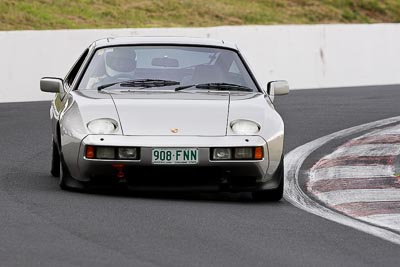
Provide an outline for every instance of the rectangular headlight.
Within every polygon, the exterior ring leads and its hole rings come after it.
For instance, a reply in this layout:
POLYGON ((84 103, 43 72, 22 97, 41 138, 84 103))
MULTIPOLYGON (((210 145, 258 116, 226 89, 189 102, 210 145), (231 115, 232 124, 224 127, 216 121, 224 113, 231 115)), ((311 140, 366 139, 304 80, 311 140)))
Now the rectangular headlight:
POLYGON ((231 148, 214 148, 212 154, 212 159, 215 160, 228 160, 232 158, 232 152, 231 148))
POLYGON ((100 147, 96 147, 96 158, 101 159, 114 159, 115 157, 115 149, 112 147, 104 147, 98 146, 100 147))
POLYGON ((125 147, 121 148, 118 148, 118 158, 121 159, 137 159, 138 157, 137 148, 134 148, 125 147))
POLYGON ((237 159, 252 159, 253 157, 253 148, 249 147, 236 147, 234 153, 234 158, 237 159))

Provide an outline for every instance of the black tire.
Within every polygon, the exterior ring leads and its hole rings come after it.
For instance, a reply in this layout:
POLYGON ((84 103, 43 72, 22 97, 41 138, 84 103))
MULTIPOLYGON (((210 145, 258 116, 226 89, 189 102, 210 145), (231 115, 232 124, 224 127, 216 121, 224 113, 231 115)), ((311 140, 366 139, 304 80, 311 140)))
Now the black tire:
POLYGON ((59 185, 62 190, 70 190, 70 188, 67 184, 67 179, 68 179, 67 175, 68 175, 67 169, 64 162, 62 155, 58 158, 60 159, 59 162, 59 185))
POLYGON ((282 158, 277 170, 276 173, 277 176, 280 177, 280 183, 277 189, 269 190, 257 191, 252 193, 253 200, 260 201, 275 201, 273 202, 279 201, 283 198, 284 186, 284 158, 282 155, 282 158))
POLYGON ((52 153, 51 170, 51 175, 54 177, 59 177, 60 175, 60 159, 59 152, 57 144, 56 144, 53 139, 52 144, 52 153))
POLYGON ((59 168, 60 172, 59 181, 59 185, 62 190, 74 191, 79 192, 83 192, 87 190, 87 184, 86 184, 75 179, 70 175, 68 168, 64 161, 62 152, 61 154, 60 152, 60 161, 59 168))

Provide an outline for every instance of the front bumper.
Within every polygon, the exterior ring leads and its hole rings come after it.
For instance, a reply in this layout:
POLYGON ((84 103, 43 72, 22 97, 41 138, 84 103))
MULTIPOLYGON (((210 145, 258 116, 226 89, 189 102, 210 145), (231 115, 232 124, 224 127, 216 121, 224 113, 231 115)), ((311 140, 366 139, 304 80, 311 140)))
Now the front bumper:
POLYGON ((108 182, 122 181, 137 190, 169 190, 176 191, 180 190, 219 191, 255 191, 265 189, 273 189, 277 187, 280 181, 267 173, 269 165, 269 152, 267 143, 261 136, 210 136, 206 137, 202 136, 132 136, 110 135, 89 135, 82 140, 79 151, 76 174, 73 178, 83 182, 101 183, 108 182), (152 165, 152 148, 198 148, 199 154, 198 165, 152 165), (87 159, 84 154, 86 145, 101 146, 140 147, 140 160, 121 160, 87 159), (217 147, 249 147, 252 146, 262 146, 264 150, 264 158, 260 160, 236 160, 216 161, 210 160, 210 148, 217 147), (122 168, 123 177, 120 176, 122 168))

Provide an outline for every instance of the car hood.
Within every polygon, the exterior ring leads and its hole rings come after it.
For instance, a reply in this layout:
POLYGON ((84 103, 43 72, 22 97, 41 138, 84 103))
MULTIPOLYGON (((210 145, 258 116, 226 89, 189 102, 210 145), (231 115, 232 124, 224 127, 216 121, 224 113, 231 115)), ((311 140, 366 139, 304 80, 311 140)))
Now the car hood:
POLYGON ((229 111, 229 93, 224 92, 220 93, 197 93, 175 92, 151 92, 153 91, 140 92, 136 92, 115 93, 111 94, 119 117, 123 135, 180 135, 203 136, 224 136, 227 132, 227 123, 229 111))

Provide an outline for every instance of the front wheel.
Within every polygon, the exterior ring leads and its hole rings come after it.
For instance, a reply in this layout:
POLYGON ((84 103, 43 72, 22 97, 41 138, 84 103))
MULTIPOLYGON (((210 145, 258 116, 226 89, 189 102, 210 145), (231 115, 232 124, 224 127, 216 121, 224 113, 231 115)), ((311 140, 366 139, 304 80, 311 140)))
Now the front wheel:
POLYGON ((59 178, 59 185, 62 190, 74 191, 81 192, 85 191, 87 188, 86 184, 77 180, 74 179, 70 174, 68 170, 68 168, 64 161, 62 153, 60 153, 60 157, 59 170, 60 173, 59 178))
POLYGON ((59 151, 57 145, 53 139, 52 144, 52 153, 51 170, 51 175, 55 177, 59 177, 60 175, 60 160, 59 151))
POLYGON ((70 188, 67 184, 67 176, 65 164, 63 159, 61 155, 59 158, 59 185, 62 190, 69 190, 70 188))
POLYGON ((253 199, 257 201, 279 201, 282 199, 284 190, 284 158, 282 155, 282 158, 275 175, 279 177, 280 179, 280 183, 278 187, 278 188, 271 190, 266 190, 253 192, 252 195, 253 199))

